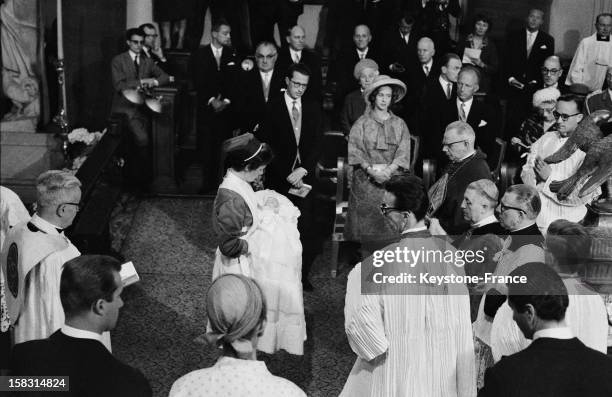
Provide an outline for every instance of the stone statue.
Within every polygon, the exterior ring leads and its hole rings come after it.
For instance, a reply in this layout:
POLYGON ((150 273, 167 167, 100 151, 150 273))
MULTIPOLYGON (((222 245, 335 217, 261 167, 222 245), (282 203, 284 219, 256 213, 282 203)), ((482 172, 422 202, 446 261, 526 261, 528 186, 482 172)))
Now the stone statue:
POLYGON ((574 175, 562 181, 553 181, 550 185, 551 192, 557 192, 557 197, 561 200, 566 199, 575 189, 580 188, 579 196, 583 197, 592 193, 612 175, 612 134, 605 136, 604 131, 608 132, 608 128, 602 130, 601 126, 611 121, 611 113, 606 110, 598 110, 583 119, 573 133, 558 151, 545 159, 546 163, 558 163, 568 158, 578 149, 584 151, 586 155, 581 165, 574 175))
POLYGON ((11 111, 2 118, 2 131, 35 132, 40 113, 39 77, 36 68, 39 63, 37 59, 38 37, 38 11, 37 0, 5 0, 0 7, 0 17, 1 21, 0 38, 2 53, 2 87, 4 94, 14 103, 11 111))

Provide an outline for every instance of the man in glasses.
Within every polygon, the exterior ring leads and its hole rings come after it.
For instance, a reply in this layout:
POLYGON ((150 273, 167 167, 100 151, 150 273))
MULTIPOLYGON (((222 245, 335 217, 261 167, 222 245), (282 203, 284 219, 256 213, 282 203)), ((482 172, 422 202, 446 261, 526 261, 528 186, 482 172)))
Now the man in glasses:
POLYGON ((271 101, 282 96, 281 90, 284 86, 284 75, 276 65, 278 58, 278 52, 275 44, 265 41, 258 44, 255 51, 256 67, 248 71, 242 71, 240 76, 241 84, 241 95, 237 97, 241 127, 246 131, 252 131, 257 125, 261 126, 266 110, 267 104, 271 101))
POLYGON ((158 35, 156 27, 151 23, 145 23, 138 28, 141 29, 144 34, 144 42, 142 48, 142 54, 146 57, 152 59, 156 65, 160 66, 164 71, 169 72, 167 59, 164 56, 162 48, 158 39, 158 35))
POLYGON ((59 293, 61 273, 65 262, 80 255, 79 251, 64 234, 64 230, 71 225, 80 208, 81 192, 81 182, 74 176, 64 171, 52 170, 40 175, 37 180, 37 205, 36 212, 29 221, 17 225, 7 234, 1 258, 2 272, 5 276, 7 308, 14 331, 15 344, 30 340, 46 338, 62 326, 65 320, 59 293))
POLYGON ((583 120, 583 101, 575 95, 569 94, 559 97, 554 114, 558 127, 556 131, 548 131, 539 139, 531 145, 530 153, 521 173, 521 177, 524 183, 534 187, 539 191, 542 202, 542 210, 538 216, 537 223, 541 231, 545 232, 551 222, 560 218, 575 222, 581 221, 587 211, 586 204, 590 202, 601 193, 599 189, 591 195, 581 198, 574 195, 565 200, 558 200, 556 193, 550 192, 550 182, 555 181, 565 180, 577 171, 586 156, 584 152, 577 150, 568 159, 556 164, 546 164, 544 159, 558 150, 575 131, 578 125, 583 120))
POLYGON ((612 42, 611 38, 612 26, 612 14, 608 13, 602 13, 597 16, 595 24, 596 32, 592 35, 583 39, 578 46, 571 64, 565 84, 569 86, 575 83, 584 84, 589 87, 590 92, 601 89, 606 78, 606 74, 608 66, 612 66, 612 42))
POLYGON ((121 93, 125 90, 132 90, 143 86, 152 87, 166 84, 169 80, 169 76, 149 58, 143 55, 143 47, 145 35, 141 29, 131 28, 126 31, 126 43, 129 50, 114 57, 111 63, 112 78, 114 93, 111 112, 121 113, 127 116, 128 129, 131 135, 133 146, 128 159, 130 179, 134 186, 138 186, 141 191, 147 191, 152 175, 152 166, 150 158, 149 136, 150 132, 150 114, 142 106, 132 103, 121 93))
POLYGON ((419 279, 421 274, 452 275, 463 275, 463 269, 453 263, 422 257, 407 264, 401 256, 388 255, 397 252, 411 252, 420 251, 435 255, 441 252, 456 252, 450 243, 431 235, 424 221, 429 205, 428 195, 421 179, 408 173, 394 176, 384 184, 385 193, 380 208, 401 236, 401 240, 375 252, 356 266, 348 275, 345 305, 345 330, 351 347, 358 357, 340 396, 434 396, 474 396, 476 391, 473 342, 469 311, 468 291, 464 283, 452 283, 425 287, 421 285, 378 282, 373 274, 388 275, 410 274, 419 279), (436 368, 437 376, 430 376, 430 368, 436 368))
POLYGON ((606 77, 607 89, 603 90, 598 90, 588 95, 585 101, 586 113, 587 115, 595 111, 600 110, 607 110, 612 112, 612 65, 607 67, 606 77))
POLYGON ((298 195, 295 189, 303 189, 305 184, 313 186, 316 163, 318 159, 322 134, 322 115, 320 106, 314 101, 305 98, 304 94, 310 83, 311 70, 303 64, 294 64, 289 67, 285 77, 286 91, 282 96, 270 101, 267 107, 265 118, 259 133, 262 142, 268 143, 271 147, 275 157, 266 170, 265 186, 287 196, 300 210, 301 214, 298 220, 298 228, 303 248, 302 257, 302 282, 305 290, 313 290, 308 278, 309 268, 316 257, 318 237, 314 228, 314 194, 307 190, 298 195), (289 193, 291 189, 295 193, 289 193))

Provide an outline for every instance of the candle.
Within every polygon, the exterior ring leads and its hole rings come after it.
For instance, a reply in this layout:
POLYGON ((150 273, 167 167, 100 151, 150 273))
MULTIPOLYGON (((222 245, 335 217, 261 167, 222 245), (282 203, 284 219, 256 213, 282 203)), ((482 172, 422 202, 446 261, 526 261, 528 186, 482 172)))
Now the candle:
POLYGON ((63 41, 63 34, 62 11, 62 0, 57 0, 57 48, 58 52, 57 55, 59 60, 63 60, 64 56, 63 41))

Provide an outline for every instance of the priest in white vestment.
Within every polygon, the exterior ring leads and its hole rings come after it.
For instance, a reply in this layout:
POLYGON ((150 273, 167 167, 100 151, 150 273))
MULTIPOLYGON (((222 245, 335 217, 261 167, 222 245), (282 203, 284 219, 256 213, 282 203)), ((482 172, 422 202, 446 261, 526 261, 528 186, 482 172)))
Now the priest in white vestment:
POLYGON ((612 43, 610 34, 612 30, 612 14, 599 14, 595 24, 597 32, 581 41, 576 51, 568 72, 566 83, 567 86, 577 83, 583 84, 587 86, 591 92, 601 89, 605 80, 607 67, 612 65, 612 43))
MULTIPOLYGON (((37 210, 29 221, 18 224, 7 234, 1 257, 1 263, 6 285, 6 301, 11 323, 14 329, 14 344, 36 339, 44 339, 63 326, 65 318, 60 299, 60 280, 64 263, 80 255, 79 251, 64 234, 64 229, 70 226, 79 211, 81 198, 80 181, 73 175, 64 171, 52 170, 40 175, 37 180, 37 210)), ((110 351, 110 338, 108 332, 103 337, 104 344, 110 351)))
POLYGON ((434 284, 419 282, 420 273, 432 276, 456 276, 465 274, 459 262, 439 260, 416 260, 409 264, 399 255, 396 261, 383 255, 400 252, 449 252, 454 255, 455 249, 445 240, 432 236, 425 225, 424 218, 429 204, 426 191, 420 179, 414 176, 400 175, 391 178, 386 184, 381 211, 402 233, 400 241, 376 252, 353 269, 348 277, 345 307, 345 328, 350 346, 358 357, 341 394, 347 397, 388 397, 421 396, 435 397, 476 396, 474 348, 470 320, 470 305, 467 287, 462 282, 434 284), (413 275, 418 282, 398 284, 375 282, 385 275, 397 275, 404 272, 413 275))

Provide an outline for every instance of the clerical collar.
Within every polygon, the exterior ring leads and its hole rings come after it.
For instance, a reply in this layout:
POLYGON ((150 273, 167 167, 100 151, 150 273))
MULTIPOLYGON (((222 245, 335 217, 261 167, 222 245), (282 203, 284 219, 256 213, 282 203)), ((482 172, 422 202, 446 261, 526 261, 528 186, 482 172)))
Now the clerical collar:
POLYGON ((598 34, 596 34, 596 40, 598 41, 609 42, 610 40, 610 36, 602 36, 598 34))
MULTIPOLYGON (((523 228, 512 231, 510 231, 510 234, 513 235, 520 235, 524 232, 528 230, 527 229, 533 229, 534 225, 537 225, 534 223, 531 224, 523 228)), ((529 230, 530 231, 532 230, 529 230)))
POLYGON ((410 228, 406 230, 404 230, 401 234, 403 235, 408 233, 412 233, 416 232, 425 231, 427 230, 427 226, 417 226, 419 227, 410 228))
POLYGON ((31 223, 43 232, 52 235, 59 235, 63 229, 58 227, 55 225, 42 218, 38 214, 34 214, 30 220, 30 224, 31 223))
POLYGON ((473 225, 472 224, 472 228, 477 228, 490 224, 494 223, 498 221, 496 217, 492 214, 482 219, 478 222, 473 225))
POLYGON ((101 342, 102 338, 102 335, 95 332, 90 331, 76 328, 70 326, 65 323, 61 328, 61 332, 65 335, 73 338, 84 339, 89 339, 99 341, 101 342))
POLYGON ((574 335, 569 327, 558 327, 556 328, 549 328, 540 330, 535 332, 532 339, 534 340, 541 338, 546 338, 561 339, 565 340, 574 338, 574 335))

